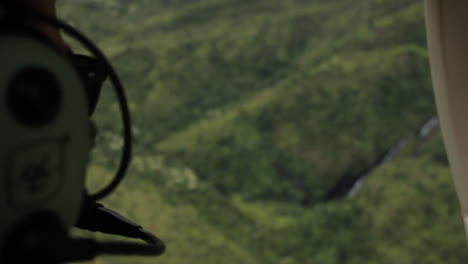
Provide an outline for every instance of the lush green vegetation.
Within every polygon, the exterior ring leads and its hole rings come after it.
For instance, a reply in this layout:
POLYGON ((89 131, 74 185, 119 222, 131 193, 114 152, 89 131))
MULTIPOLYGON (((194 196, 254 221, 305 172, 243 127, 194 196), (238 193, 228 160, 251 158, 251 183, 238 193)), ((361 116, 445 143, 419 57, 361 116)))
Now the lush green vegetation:
MULTIPOLYGON (((465 263, 468 259, 462 225, 441 139, 437 133, 425 142, 419 155, 415 154, 420 144, 414 135, 419 127, 435 113, 425 40, 422 2, 368 0, 358 1, 245 0, 139 1, 89 1, 66 1, 60 4, 61 15, 95 39, 115 65, 127 87, 134 123, 136 151, 129 177, 119 191, 105 202, 108 206, 119 210, 161 236, 168 242, 168 251, 159 261, 166 263, 370 263, 465 263), (402 137, 407 137, 409 142, 394 160, 371 171, 361 191, 355 197, 325 202, 324 197, 340 179, 354 175, 366 168, 402 137)), ((104 93, 96 117, 100 131, 94 161, 90 168, 90 188, 105 184, 115 166, 119 148, 117 104, 108 88, 104 93)), ((102 258, 97 263, 153 263, 153 259, 102 258)))

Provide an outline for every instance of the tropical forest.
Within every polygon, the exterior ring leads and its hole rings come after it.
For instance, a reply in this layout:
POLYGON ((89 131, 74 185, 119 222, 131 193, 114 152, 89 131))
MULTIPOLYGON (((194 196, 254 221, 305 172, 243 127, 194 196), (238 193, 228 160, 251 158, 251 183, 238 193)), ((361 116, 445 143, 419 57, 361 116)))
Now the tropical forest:
MULTIPOLYGON (((134 146, 131 165, 120 187, 101 203, 138 223, 164 240, 168 248, 161 257, 138 257, 104 256, 93 261, 97 264, 142 263, 185 264, 189 263, 212 264, 464 264, 468 262, 468 254, 462 219, 438 123, 428 57, 423 1, 405 0, 132 0, 57 1, 59 17, 84 33, 101 48, 123 81, 131 112, 134 146)), ((92 192, 102 188, 112 179, 118 166, 122 145, 122 128, 118 103, 110 84, 105 83, 93 119, 99 129, 87 172, 87 188, 92 192)), ((72 230, 76 236, 89 236, 104 240, 122 239, 114 236, 72 230)), ((87 53, 77 42, 67 38, 75 53, 87 53)))

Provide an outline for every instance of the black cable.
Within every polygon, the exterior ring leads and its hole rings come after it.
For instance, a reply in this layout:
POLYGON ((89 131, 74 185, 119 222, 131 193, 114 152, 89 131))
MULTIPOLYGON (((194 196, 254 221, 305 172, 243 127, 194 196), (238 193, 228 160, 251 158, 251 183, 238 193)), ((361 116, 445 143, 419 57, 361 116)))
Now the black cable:
POLYGON ((102 61, 109 70, 109 78, 113 85, 119 104, 122 117, 124 142, 120 164, 115 176, 109 184, 95 194, 90 195, 91 199, 98 200, 107 196, 116 189, 123 179, 128 168, 131 159, 132 145, 132 133, 131 128, 130 115, 126 98, 123 86, 112 66, 100 49, 95 46, 86 36, 68 24, 55 18, 29 11, 22 10, 14 13, 17 15, 24 19, 31 19, 52 25, 64 31, 68 35, 78 41, 94 55, 98 59, 102 61))
POLYGON ((136 238, 141 239, 154 247, 160 248, 164 248, 164 242, 156 236, 142 227, 138 224, 125 217, 119 213, 91 200, 86 196, 85 197, 78 220, 75 224, 75 227, 93 232, 98 232, 122 236, 130 238, 136 238))
POLYGON ((165 250, 165 246, 156 247, 149 245, 143 245, 135 243, 125 242, 98 242, 96 245, 96 251, 100 255, 129 255, 152 256, 157 256, 162 254, 165 250))
POLYGON ((59 258, 64 262, 87 261, 94 259, 98 255, 121 255, 158 256, 165 252, 165 247, 155 247, 148 245, 142 245, 137 243, 125 242, 97 242, 91 239, 69 239, 68 241, 64 241, 63 245, 58 246, 58 248, 61 252, 59 258))

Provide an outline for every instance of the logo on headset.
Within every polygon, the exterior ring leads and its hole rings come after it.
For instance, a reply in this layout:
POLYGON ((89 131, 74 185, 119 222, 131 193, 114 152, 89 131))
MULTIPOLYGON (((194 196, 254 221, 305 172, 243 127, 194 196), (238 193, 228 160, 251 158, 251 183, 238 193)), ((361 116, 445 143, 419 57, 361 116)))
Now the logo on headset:
POLYGON ((46 202, 56 194, 60 189, 62 183, 63 167, 63 141, 58 140, 47 142, 32 144, 18 150, 11 156, 11 160, 7 186, 8 199, 12 207, 25 207, 46 202))

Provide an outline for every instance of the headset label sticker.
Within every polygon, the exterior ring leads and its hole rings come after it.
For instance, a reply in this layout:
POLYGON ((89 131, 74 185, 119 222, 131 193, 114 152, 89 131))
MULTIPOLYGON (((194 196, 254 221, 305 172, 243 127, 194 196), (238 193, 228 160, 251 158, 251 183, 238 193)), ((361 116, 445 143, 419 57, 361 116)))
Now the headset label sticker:
POLYGON ((12 155, 8 180, 9 180, 8 189, 10 204, 14 207, 25 207, 45 202, 56 194, 60 190, 63 172, 63 142, 58 141, 31 145, 18 151, 12 155))

